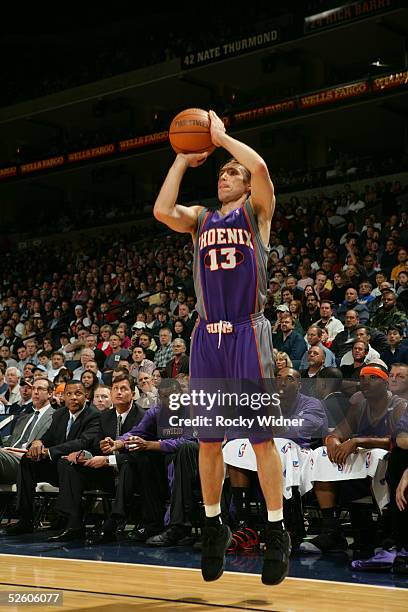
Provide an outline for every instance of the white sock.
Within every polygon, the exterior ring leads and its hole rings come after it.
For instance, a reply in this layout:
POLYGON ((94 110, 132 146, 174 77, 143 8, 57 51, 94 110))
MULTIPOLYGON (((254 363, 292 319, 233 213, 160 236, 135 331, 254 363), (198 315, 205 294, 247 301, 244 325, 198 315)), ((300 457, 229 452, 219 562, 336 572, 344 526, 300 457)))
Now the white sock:
POLYGON ((221 514, 221 508, 220 503, 216 503, 218 504, 209 505, 205 505, 205 515, 207 518, 211 518, 221 514))
POLYGON ((268 510, 268 522, 272 522, 283 521, 283 508, 281 508, 277 510, 268 510))

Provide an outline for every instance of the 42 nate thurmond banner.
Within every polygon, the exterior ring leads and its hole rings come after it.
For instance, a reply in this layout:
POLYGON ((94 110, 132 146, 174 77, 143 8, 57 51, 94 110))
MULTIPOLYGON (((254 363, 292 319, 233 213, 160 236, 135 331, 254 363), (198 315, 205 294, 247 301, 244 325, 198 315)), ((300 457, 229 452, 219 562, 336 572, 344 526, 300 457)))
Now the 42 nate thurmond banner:
POLYGON ((280 38, 278 29, 272 29, 267 31, 259 32, 247 37, 239 39, 231 40, 214 47, 208 48, 185 55, 182 59, 182 68, 186 69, 218 61, 266 47, 271 46, 278 43, 280 38))

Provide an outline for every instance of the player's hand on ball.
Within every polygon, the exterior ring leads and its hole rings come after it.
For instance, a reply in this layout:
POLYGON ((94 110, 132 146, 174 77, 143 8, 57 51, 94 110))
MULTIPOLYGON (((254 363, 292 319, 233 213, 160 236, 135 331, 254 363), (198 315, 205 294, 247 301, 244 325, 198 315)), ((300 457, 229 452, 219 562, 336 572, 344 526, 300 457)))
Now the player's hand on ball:
POLYGON ((223 121, 221 119, 214 111, 210 110, 209 113, 210 123, 210 127, 211 139, 214 145, 218 147, 222 145, 222 138, 226 131, 223 121))
POLYGON ((197 167, 203 164, 206 160, 208 156, 208 152, 204 152, 202 153, 188 153, 190 154, 179 153, 177 157, 183 159, 187 166, 192 167, 197 167))

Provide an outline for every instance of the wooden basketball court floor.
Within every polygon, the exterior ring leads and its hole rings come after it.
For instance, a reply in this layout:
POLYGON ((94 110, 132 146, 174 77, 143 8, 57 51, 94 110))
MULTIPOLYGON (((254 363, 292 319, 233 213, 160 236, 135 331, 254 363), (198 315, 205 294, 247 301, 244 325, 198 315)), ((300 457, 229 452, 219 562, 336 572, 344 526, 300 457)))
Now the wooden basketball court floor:
MULTIPOLYGON (((60 609, 66 612, 81 610, 99 612, 130 611, 145 612, 176 612, 229 611, 238 610, 280 612, 335 612, 349 608, 362 612, 406 612, 408 608, 408 590, 401 588, 366 585, 330 581, 295 578, 288 578, 281 584, 275 587, 262 586, 259 575, 226 571, 221 579, 212 583, 206 583, 202 580, 200 571, 196 569, 114 562, 82 560, 0 554, 0 611, 25 610, 26 606, 5 603, 9 593, 24 592, 47 593, 62 592, 63 599, 60 609)), ((36 604, 28 607, 40 611, 48 611, 59 608, 36 604)))

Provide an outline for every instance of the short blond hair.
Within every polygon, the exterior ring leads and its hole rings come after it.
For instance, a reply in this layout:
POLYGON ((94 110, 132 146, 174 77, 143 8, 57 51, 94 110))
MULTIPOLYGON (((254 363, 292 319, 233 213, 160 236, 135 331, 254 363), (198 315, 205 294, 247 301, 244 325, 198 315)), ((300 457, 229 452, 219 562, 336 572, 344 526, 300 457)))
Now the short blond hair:
POLYGON ((293 364, 292 361, 289 356, 286 352, 279 351, 276 356, 275 359, 275 364, 278 359, 281 360, 285 360, 286 362, 286 367, 291 368, 293 368, 293 364))

